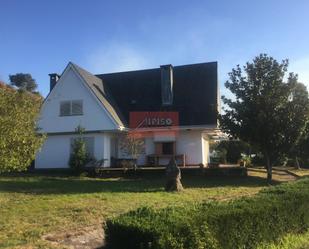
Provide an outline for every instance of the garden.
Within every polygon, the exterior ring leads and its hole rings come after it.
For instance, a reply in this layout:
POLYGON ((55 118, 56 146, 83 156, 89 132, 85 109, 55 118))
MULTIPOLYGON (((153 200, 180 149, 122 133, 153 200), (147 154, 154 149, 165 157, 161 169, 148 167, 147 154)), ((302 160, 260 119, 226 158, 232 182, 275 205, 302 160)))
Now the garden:
MULTIPOLYGON (((163 209, 169 207, 175 210, 184 211, 202 203, 215 203, 224 206, 227 201, 237 200, 244 197, 252 197, 257 194, 263 196, 268 186, 266 182, 266 171, 262 168, 249 171, 249 177, 224 177, 183 176, 182 182, 184 187, 182 192, 164 192, 165 177, 148 178, 112 178, 100 179, 85 177, 75 177, 64 175, 22 174, 0 176, 0 248, 70 248, 76 239, 82 237, 86 244, 80 243, 78 248, 96 248, 90 245, 99 245, 103 237, 103 227, 106 221, 114 218, 131 211, 146 206, 155 210, 163 209), (86 238, 94 232, 99 233, 100 238, 86 238), (261 190, 263 194, 258 194, 261 190)), ((309 174, 309 170, 295 170, 290 168, 292 174, 283 173, 280 167, 278 170, 274 169, 274 184, 281 186, 283 181, 299 182, 295 180, 297 175, 304 177, 309 174)), ((300 186, 296 184, 295 191, 301 188, 305 195, 309 190, 307 183, 309 181, 301 180, 300 186)), ((294 240, 304 246, 306 234, 300 234, 297 239, 289 237, 289 241, 294 240)), ((290 208, 285 211, 292 215, 299 208, 295 206, 295 210, 290 208)))

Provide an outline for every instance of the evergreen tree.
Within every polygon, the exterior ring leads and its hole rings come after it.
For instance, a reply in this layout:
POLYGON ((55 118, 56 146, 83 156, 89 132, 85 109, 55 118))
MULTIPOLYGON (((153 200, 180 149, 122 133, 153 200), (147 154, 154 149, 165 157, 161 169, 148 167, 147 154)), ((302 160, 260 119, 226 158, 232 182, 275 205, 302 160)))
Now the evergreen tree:
POLYGON ((85 129, 80 126, 78 126, 75 130, 76 132, 79 136, 73 140, 72 147, 72 152, 70 156, 69 162, 69 166, 77 173, 81 173, 84 169, 85 164, 89 162, 91 159, 88 153, 87 154, 86 146, 85 142, 83 138, 84 131, 85 129))

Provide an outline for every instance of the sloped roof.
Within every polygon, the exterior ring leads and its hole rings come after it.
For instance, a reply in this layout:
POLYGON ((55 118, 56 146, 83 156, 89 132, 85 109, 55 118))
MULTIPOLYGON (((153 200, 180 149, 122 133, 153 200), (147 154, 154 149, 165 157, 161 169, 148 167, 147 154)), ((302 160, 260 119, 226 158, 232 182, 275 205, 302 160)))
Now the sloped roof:
POLYGON ((160 68, 114 73, 95 75, 103 81, 103 87, 107 95, 113 97, 115 105, 123 117, 126 124, 129 122, 129 113, 135 111, 175 111, 179 113, 179 123, 181 126, 204 125, 217 125, 218 82, 217 73, 217 62, 211 62, 207 63, 203 63, 179 66, 173 67, 173 104, 170 106, 162 106, 161 99, 161 73, 160 68))
POLYGON ((120 110, 116 111, 117 107, 112 98, 106 94, 102 81, 102 80, 94 75, 75 64, 71 62, 70 61, 71 64, 84 80, 99 100, 110 114, 117 123, 120 126, 124 126, 124 120, 121 119, 122 116, 120 110))
POLYGON ((173 104, 169 106, 163 106, 161 100, 161 68, 122 72, 94 75, 75 64, 71 62, 70 63, 83 79, 95 95, 110 114, 119 126, 128 126, 130 112, 142 111, 144 112, 173 111, 179 113, 179 126, 190 126, 217 125, 218 82, 217 73, 217 62, 203 63, 179 66, 173 67, 173 104))

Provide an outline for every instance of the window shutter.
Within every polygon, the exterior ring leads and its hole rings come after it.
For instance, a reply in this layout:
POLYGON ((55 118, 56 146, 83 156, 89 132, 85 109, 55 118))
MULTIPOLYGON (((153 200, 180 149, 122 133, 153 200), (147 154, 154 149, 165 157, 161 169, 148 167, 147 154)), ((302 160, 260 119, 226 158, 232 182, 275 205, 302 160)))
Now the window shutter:
POLYGON ((63 101, 61 102, 60 103, 60 116, 66 116, 71 115, 71 105, 70 101, 63 101))
POLYGON ((82 115, 83 113, 83 104, 82 100, 75 100, 73 101, 72 102, 72 115, 82 115))

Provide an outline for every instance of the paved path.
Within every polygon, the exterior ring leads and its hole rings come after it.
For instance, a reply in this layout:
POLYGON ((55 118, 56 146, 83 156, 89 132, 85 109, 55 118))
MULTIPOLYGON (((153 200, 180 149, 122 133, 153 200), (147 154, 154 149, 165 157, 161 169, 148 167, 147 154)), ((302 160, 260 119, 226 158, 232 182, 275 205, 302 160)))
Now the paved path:
POLYGON ((77 231, 71 232, 67 231, 58 233, 51 233, 44 236, 43 238, 51 243, 62 248, 73 249, 94 249, 103 247, 104 243, 104 231, 101 224, 97 226, 93 226, 84 228, 82 231, 77 231))

